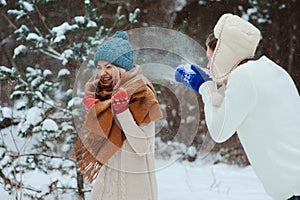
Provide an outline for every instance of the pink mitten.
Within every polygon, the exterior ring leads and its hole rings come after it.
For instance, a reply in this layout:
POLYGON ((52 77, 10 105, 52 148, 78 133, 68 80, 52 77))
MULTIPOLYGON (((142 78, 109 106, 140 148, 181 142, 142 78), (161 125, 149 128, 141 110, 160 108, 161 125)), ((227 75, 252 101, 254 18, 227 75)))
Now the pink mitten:
POLYGON ((111 99, 113 108, 116 114, 118 114, 124 111, 128 108, 129 100, 129 98, 127 92, 122 88, 120 88, 115 95, 113 95, 111 99))
POLYGON ((89 95, 85 96, 82 100, 82 101, 85 106, 85 107, 87 111, 90 107, 100 101, 99 100, 99 99, 94 98, 92 95, 89 95))

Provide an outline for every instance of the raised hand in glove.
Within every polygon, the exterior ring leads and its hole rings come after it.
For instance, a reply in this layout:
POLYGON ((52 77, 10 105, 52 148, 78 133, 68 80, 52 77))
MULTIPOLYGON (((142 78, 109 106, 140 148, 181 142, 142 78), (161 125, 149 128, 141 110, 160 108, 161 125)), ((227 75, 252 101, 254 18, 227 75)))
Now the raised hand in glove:
POLYGON ((99 100, 99 99, 94 98, 93 95, 89 95, 85 96, 82 100, 82 101, 85 106, 86 110, 89 110, 90 107, 100 101, 99 100))
POLYGON ((199 67, 193 64, 184 64, 186 65, 181 64, 176 68, 175 75, 175 79, 176 81, 181 83, 197 92, 198 92, 200 86, 205 82, 211 79, 207 73, 199 67))
POLYGON ((124 111, 128 108, 129 101, 129 97, 126 91, 122 88, 121 88, 117 91, 118 92, 111 97, 112 106, 116 114, 122 113, 124 111))

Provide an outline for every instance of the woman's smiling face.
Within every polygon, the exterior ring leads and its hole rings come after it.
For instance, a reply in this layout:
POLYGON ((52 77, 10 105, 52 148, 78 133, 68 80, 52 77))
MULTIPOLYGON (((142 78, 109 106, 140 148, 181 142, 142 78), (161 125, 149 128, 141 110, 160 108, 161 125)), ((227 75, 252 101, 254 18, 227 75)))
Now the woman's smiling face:
POLYGON ((102 80, 101 81, 102 83, 106 85, 110 85, 115 86, 119 80, 120 80, 123 73, 125 73, 125 70, 110 63, 109 62, 100 60, 100 61, 97 62, 97 75, 96 79, 102 80))

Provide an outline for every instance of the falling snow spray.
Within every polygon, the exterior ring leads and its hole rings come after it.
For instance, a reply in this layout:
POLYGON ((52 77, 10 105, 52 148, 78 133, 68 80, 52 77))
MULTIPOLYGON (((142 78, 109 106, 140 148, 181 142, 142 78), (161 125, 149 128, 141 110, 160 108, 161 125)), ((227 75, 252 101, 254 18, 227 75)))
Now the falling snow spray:
MULTIPOLYGON (((174 78, 174 74, 176 67, 180 64, 192 63, 201 67, 206 66, 207 62, 205 49, 199 43, 180 32, 169 29, 153 27, 128 30, 129 39, 134 51, 135 59, 135 63, 141 66, 144 75, 155 85, 159 85, 167 88, 171 91, 176 91, 181 84, 176 82, 174 78)), ((200 110, 197 94, 188 88, 183 88, 185 95, 179 95, 174 92, 174 96, 177 98, 181 120, 190 121, 190 123, 180 123, 173 139, 168 144, 173 143, 181 143, 183 140, 186 147, 191 145, 198 131, 200 119, 200 110), (188 103, 189 109, 185 109, 188 103), (189 117, 192 113, 193 118, 189 117)), ((82 65, 78 71, 74 86, 73 98, 78 100, 83 97, 84 85, 88 79, 94 75, 95 69, 93 66, 93 54, 82 65)), ((85 111, 83 105, 79 103, 73 109, 73 115, 75 127, 78 131, 84 122, 85 111)), ((207 155, 214 145, 214 143, 207 133, 203 141, 198 157, 202 158, 207 155)), ((156 169, 165 168, 180 158, 182 155, 176 155, 165 161, 156 163, 156 169)), ((164 118, 156 122, 158 124, 156 132, 160 130, 165 125, 166 119, 166 113, 164 113, 164 118)), ((156 152, 168 151, 168 145, 155 148, 156 152)))

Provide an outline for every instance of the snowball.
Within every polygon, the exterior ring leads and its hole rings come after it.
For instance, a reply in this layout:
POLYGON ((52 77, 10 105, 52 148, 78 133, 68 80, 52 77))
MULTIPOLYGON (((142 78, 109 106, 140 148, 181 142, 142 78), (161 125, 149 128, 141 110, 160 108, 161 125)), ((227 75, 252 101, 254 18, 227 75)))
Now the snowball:
POLYGON ((31 108, 27 111, 26 118, 26 122, 33 125, 36 125, 42 121, 42 115, 43 111, 39 108, 37 107, 33 107, 31 108))
POLYGON ((54 132, 58 130, 58 127, 55 121, 51 119, 47 119, 43 121, 42 130, 45 131, 54 131, 54 132))

